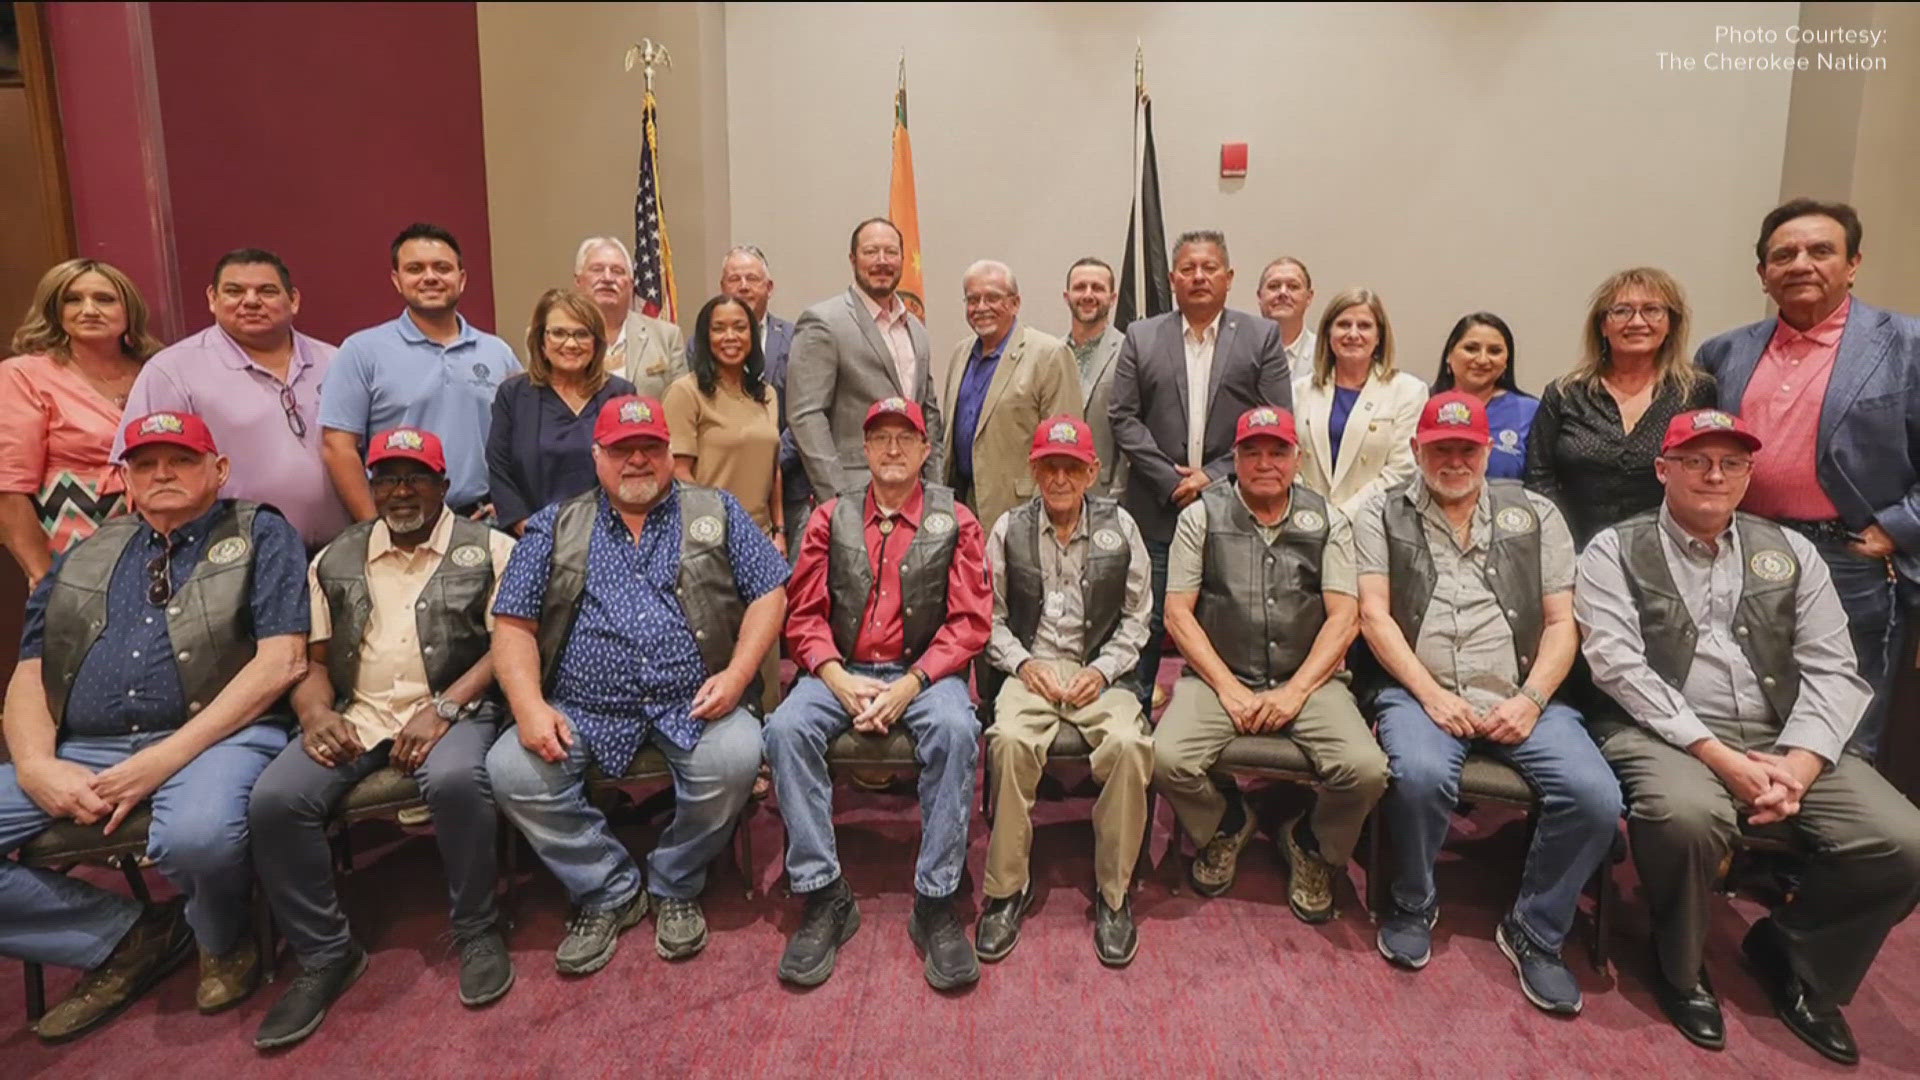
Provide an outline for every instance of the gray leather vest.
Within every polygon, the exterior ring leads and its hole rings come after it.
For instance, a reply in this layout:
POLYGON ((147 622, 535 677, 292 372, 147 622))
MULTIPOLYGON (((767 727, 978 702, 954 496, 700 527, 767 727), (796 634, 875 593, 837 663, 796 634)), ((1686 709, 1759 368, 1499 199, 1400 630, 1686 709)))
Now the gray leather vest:
MULTIPOLYGON (((1117 502, 1090 493, 1084 500, 1083 513, 1089 542, 1081 580, 1083 627, 1082 655, 1078 659, 1083 666, 1099 655, 1121 623, 1132 548, 1125 541, 1117 502), (1107 534, 1122 541, 1104 548, 1097 538, 1107 534)), ((1042 498, 1036 497, 1010 511, 1006 535, 1006 596, 1009 629, 1025 648, 1031 649, 1039 627, 1046 588, 1041 559, 1041 545, 1045 531, 1050 527, 1042 498)), ((1131 672, 1121 681, 1130 684, 1131 672)))
MULTIPOLYGON (((1491 511, 1490 541, 1486 561, 1487 583, 1506 618, 1512 634, 1520 681, 1524 682, 1533 663, 1544 627, 1540 519, 1520 482, 1491 478, 1485 482, 1491 511)), ((1388 549, 1391 612, 1411 648, 1417 646, 1419 631, 1434 588, 1433 562, 1420 512, 1408 496, 1416 479, 1387 493, 1384 521, 1388 549)))
MULTIPOLYGON (((204 708, 256 654, 250 599, 254 550, 252 527, 259 505, 251 502, 231 501, 212 519, 200 560, 165 608, 168 634, 187 703, 185 722, 204 708)), ((145 523, 133 514, 108 519, 97 531, 67 554, 50 592, 46 609, 42 677, 49 708, 56 723, 62 722, 69 693, 84 659, 106 626, 108 589, 113 572, 126 547, 139 535, 145 523)))
MULTIPOLYGON (((487 604, 494 584, 489 527, 455 515, 446 552, 413 605, 417 638, 430 689, 437 696, 481 659, 491 646, 486 621, 487 604)), ((328 671, 339 709, 351 701, 357 684, 365 633, 373 610, 367 582, 367 553, 374 522, 368 520, 349 527, 329 545, 315 571, 329 610, 332 630, 328 651, 328 671)))
POLYGON ((1209 521, 1203 552, 1202 580, 1195 615, 1213 647, 1243 686, 1263 690, 1283 684, 1303 664, 1326 618, 1322 589, 1322 557, 1330 531, 1325 498, 1297 484, 1291 488, 1288 514, 1280 534, 1268 545, 1233 484, 1213 484, 1201 493, 1209 521))
MULTIPOLYGON (((949 571, 959 532, 953 491, 945 486, 924 484, 921 524, 900 563, 904 649, 902 661, 910 665, 922 654, 945 623, 949 571)), ((864 535, 867 486, 841 494, 831 517, 828 562, 828 588, 831 601, 830 622, 836 646, 843 657, 851 657, 876 582, 864 535)))
MULTIPOLYGON (((680 555, 675 592, 709 673, 718 673, 730 663, 747 606, 738 593, 727 543, 728 517, 724 501, 716 490, 675 480, 681 518, 680 555)), ((557 512, 547 586, 537 636, 542 664, 543 684, 550 692, 559 671, 559 657, 570 633, 586 588, 590 543, 602 493, 597 487, 563 502, 557 512)))
MULTIPOLYGON (((1795 597, 1801 567, 1781 527, 1751 514, 1735 513, 1735 524, 1745 561, 1741 595, 1734 613, 1734 638, 1751 665, 1776 720, 1783 723, 1793 710, 1800 687, 1800 673, 1792 651, 1796 624, 1795 597)), ((1659 534, 1658 510, 1638 515, 1616 526, 1620 541, 1620 560, 1638 612, 1648 666, 1675 689, 1683 689, 1697 648, 1696 626, 1671 574, 1659 534)))

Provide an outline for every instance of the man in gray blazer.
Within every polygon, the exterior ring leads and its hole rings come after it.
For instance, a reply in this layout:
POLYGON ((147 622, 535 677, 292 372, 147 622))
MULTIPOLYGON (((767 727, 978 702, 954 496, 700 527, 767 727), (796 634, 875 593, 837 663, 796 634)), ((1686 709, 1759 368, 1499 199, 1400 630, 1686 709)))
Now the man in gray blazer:
MULTIPOLYGON (((778 461, 781 471, 790 563, 797 560, 799 545, 798 540, 810 511, 812 490, 789 424, 786 380, 790 347, 794 333, 794 324, 769 313, 769 301, 775 286, 765 254, 756 245, 737 245, 727 252, 720 271, 719 292, 745 304, 752 315, 764 354, 763 380, 775 390, 781 441, 778 461)), ((690 369, 693 355, 693 342, 688 343, 686 354, 690 369)))
POLYGON ((1128 327, 1116 364, 1109 408, 1114 440, 1130 467, 1122 503, 1140 527, 1153 569, 1154 613, 1147 645, 1141 651, 1138 682, 1144 708, 1149 708, 1161 658, 1168 554, 1177 515, 1210 484, 1224 481, 1233 473, 1233 445, 1237 418, 1248 409, 1264 404, 1291 409, 1291 379, 1277 324, 1262 317, 1225 308, 1233 276, 1224 236, 1216 230, 1184 232, 1174 244, 1170 277, 1177 311, 1135 321, 1128 327))
POLYGON ((814 304, 797 319, 789 352, 785 399, 792 433, 814 493, 821 501, 868 483, 863 424, 870 404, 887 396, 915 400, 923 410, 932 451, 922 471, 923 478, 936 482, 943 474, 942 442, 945 425, 935 396, 927 331, 897 294, 904 259, 902 235, 889 219, 871 218, 857 225, 849 243, 854 283, 844 294, 814 304))
POLYGON ((1092 493, 1118 499, 1125 489, 1126 461, 1115 445, 1109 411, 1113 377, 1124 334, 1109 322, 1115 299, 1115 276, 1109 263, 1091 256, 1078 259, 1069 269, 1064 296, 1071 315, 1071 329, 1066 339, 1080 370, 1084 414, 1091 429, 1099 464, 1099 472, 1092 493))
POLYGON ((1920 353, 1920 320, 1872 306, 1850 295, 1861 254, 1862 225, 1852 206, 1797 198, 1774 209, 1763 221, 1756 248, 1760 281, 1778 307, 1779 315, 1717 336, 1700 347, 1694 362, 1717 378, 1720 408, 1740 416, 1766 445, 1752 457, 1752 479, 1742 508, 1806 534, 1826 563, 1848 618, 1861 676, 1873 686, 1874 698, 1847 748, 1873 762, 1882 747, 1898 652, 1920 584, 1920 353))

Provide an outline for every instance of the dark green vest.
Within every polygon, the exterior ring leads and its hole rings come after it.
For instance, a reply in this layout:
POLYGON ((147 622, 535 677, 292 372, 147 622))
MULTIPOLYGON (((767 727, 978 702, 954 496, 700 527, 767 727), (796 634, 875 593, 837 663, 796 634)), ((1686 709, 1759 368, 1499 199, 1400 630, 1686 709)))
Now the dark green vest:
MULTIPOLYGON (((1800 673, 1792 651, 1796 624, 1795 596, 1801 567, 1781 527, 1751 514, 1735 513, 1735 527, 1745 561, 1741 596, 1734 612, 1734 637, 1761 684, 1762 692, 1779 723, 1791 715, 1800 687, 1800 673)), ((1683 689, 1698 644, 1695 622, 1673 579, 1661 541, 1658 510, 1632 517, 1616 526, 1620 541, 1620 560, 1638 615, 1648 666, 1676 689, 1683 689)))
MULTIPOLYGON (((1490 538, 1486 562, 1486 581, 1511 629, 1520 681, 1524 682, 1534 660, 1544 626, 1540 525, 1539 516, 1519 481, 1488 479, 1485 483, 1491 511, 1490 538)), ((1388 550, 1391 613, 1411 648, 1417 647, 1419 631, 1434 590, 1434 565, 1420 513, 1410 496, 1418 477, 1386 494, 1384 522, 1388 550)))
MULTIPOLYGON (((212 518, 202 555, 188 578, 165 608, 168 634, 188 707, 183 724, 207 705, 254 656, 256 648, 250 599, 254 553, 251 530, 259 504, 231 500, 212 518)), ((85 657, 106 626, 108 589, 113 571, 126 548, 146 526, 138 516, 126 515, 109 519, 65 556, 50 592, 46 608, 42 676, 49 709, 57 724, 63 722, 69 692, 85 657)))
POLYGON ((1259 691, 1281 685, 1301 667, 1326 619, 1321 580, 1323 554, 1330 532, 1325 498, 1297 484, 1291 488, 1288 515, 1279 534, 1269 545, 1232 483, 1210 485, 1201 495, 1208 523, 1202 558, 1202 579, 1195 615, 1216 652, 1242 684, 1259 691))
MULTIPOLYGON (((921 524, 900 563, 904 649, 902 661, 910 665, 924 652, 946 621, 949 571, 959 532, 953 491, 945 486, 924 484, 921 524)), ((831 515, 828 569, 831 625, 834 641, 842 656, 850 659, 876 583, 874 571, 865 540, 865 507, 867 486, 841 494, 831 515)))
MULTIPOLYGON (((1131 561, 1131 546, 1126 542, 1117 502, 1090 494, 1084 499, 1083 512, 1088 541, 1081 584, 1083 620, 1082 655, 1076 659, 1083 667, 1101 653, 1121 622, 1131 561)), ((1009 629, 1025 648, 1031 649, 1039 627, 1046 590, 1041 558, 1041 544, 1049 524, 1043 499, 1036 497, 1010 511, 1005 536, 1006 598, 1009 629)), ((1131 670, 1121 681, 1131 685, 1131 670)))
MULTIPOLYGON (((487 606, 494 582, 489 527, 455 515, 446 552, 413 605, 417 636, 430 690, 437 696, 481 659, 491 646, 486 622, 487 606)), ((373 610, 367 582, 367 554, 374 521, 349 526, 322 554, 315 570, 329 609, 332 630, 328 650, 328 671, 339 709, 351 700, 357 683, 366 629, 373 610)))
MULTIPOLYGON (((728 547, 728 513, 719 491, 675 480, 681 520, 680 554, 675 593, 708 671, 716 674, 730 664, 746 609, 736 583, 728 547)), ((553 529, 554 536, 547 584, 537 636, 542 663, 543 683, 550 694, 559 670, 559 660, 586 589, 590 542, 603 495, 598 487, 560 503, 553 529)))

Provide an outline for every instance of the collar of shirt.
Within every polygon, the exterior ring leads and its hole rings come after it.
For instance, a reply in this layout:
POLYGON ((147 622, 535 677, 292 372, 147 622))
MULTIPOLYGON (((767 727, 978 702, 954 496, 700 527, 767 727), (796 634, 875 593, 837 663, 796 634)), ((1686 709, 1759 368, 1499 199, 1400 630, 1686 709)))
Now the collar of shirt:
POLYGON ((1689 557, 1708 562, 1713 561, 1721 550, 1731 550, 1730 546, 1734 541, 1734 529, 1731 517, 1728 524, 1715 538, 1715 546, 1711 546, 1686 531, 1670 513, 1667 504, 1663 501, 1658 512, 1659 525, 1678 549, 1689 557))
POLYGON ((142 541, 149 546, 172 546, 176 551, 199 540, 209 531, 212 518, 227 506, 231 500, 216 499, 212 506, 200 515, 175 529, 172 533, 164 536, 142 517, 142 541))
POLYGON ((856 286, 854 290, 861 300, 872 319, 883 327, 903 319, 907 312, 906 306, 897 293, 890 294, 888 307, 884 309, 863 290, 856 286))
MULTIPOLYGON (((208 329, 205 341, 213 353, 228 367, 236 371, 256 370, 280 381, 277 377, 257 363, 245 349, 222 328, 216 324, 208 329)), ((297 382, 313 362, 311 351, 302 335, 290 329, 293 350, 285 383, 290 386, 297 382)))
MULTIPOLYGON (((1408 496, 1424 519, 1442 527, 1458 546, 1457 532, 1445 510, 1433 497, 1427 484, 1423 480, 1410 486, 1408 496)), ((1468 544, 1458 549, 1463 553, 1481 546, 1485 542, 1490 521, 1490 505, 1488 491, 1483 481, 1470 523, 1468 544)))
MULTIPOLYGON (((611 502, 604 489, 599 492, 600 524, 610 530, 614 536, 622 538, 628 543, 638 542, 627 526, 624 518, 611 502)), ((677 514, 677 496, 680 482, 674 479, 667 494, 648 511, 642 525, 642 531, 669 516, 677 514)))
MULTIPOLYGON (((912 492, 895 514, 917 530, 920 526, 924 503, 924 485, 916 484, 912 492)), ((865 524, 871 526, 879 524, 886 516, 881 511, 871 486, 866 494, 866 507, 865 524)))
POLYGON ((1197 329, 1182 313, 1183 338, 1190 344, 1205 345, 1216 340, 1219 326, 1224 316, 1224 308, 1203 328, 1197 329))
POLYGON ((440 515, 427 539, 410 552, 402 551, 393 544, 391 532, 384 519, 376 519, 368 540, 367 561, 369 565, 386 556, 392 555, 404 560, 409 560, 422 551, 440 557, 446 553, 453 526, 453 513, 443 506, 440 515))
MULTIPOLYGON (((393 324, 402 340, 411 345, 418 344, 439 344, 428 337, 413 320, 408 311, 403 311, 393 324)), ((459 328, 459 335, 454 342, 447 344, 442 348, 451 349, 476 342, 478 335, 467 320, 456 312, 456 318, 459 328)))
POLYGON ((1776 328, 1769 343, 1769 348, 1779 348, 1802 342, 1821 348, 1832 348, 1837 345, 1843 333, 1850 312, 1851 296, 1819 323, 1802 332, 1792 327, 1782 319, 1777 321, 1776 328))
POLYGON ((1057 529, 1052 525, 1050 517, 1047 519, 1043 531, 1047 538, 1053 541, 1057 548, 1063 551, 1088 538, 1088 518, 1089 514, 1086 501, 1083 497, 1081 512, 1065 543, 1059 540, 1057 529))
MULTIPOLYGON (((1287 525, 1291 501, 1291 486, 1287 490, 1286 495, 1279 512, 1272 524, 1262 523, 1244 497, 1244 492, 1236 481, 1233 485, 1234 494, 1258 527, 1269 529, 1279 529, 1287 525)), ((1425 485, 1419 485, 1421 493, 1425 494, 1425 485)))
POLYGON ((983 354, 982 348, 983 344, 982 340, 976 335, 970 355, 970 362, 983 360, 995 363, 1004 352, 1018 328, 1017 319, 1009 328, 1006 334, 996 346, 988 353, 983 354))

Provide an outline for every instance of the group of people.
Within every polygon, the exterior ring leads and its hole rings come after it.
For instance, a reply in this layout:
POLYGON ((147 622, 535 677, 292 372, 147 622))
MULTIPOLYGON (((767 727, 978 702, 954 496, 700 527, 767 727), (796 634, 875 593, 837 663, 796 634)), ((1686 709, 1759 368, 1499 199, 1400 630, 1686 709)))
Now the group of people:
POLYGON ((1093 809, 1096 957, 1124 967, 1139 948, 1129 894, 1153 789, 1173 805, 1202 895, 1224 894, 1257 822, 1220 761, 1231 746, 1298 750, 1317 780, 1312 806, 1276 831, 1294 914, 1328 920, 1363 824, 1372 815, 1393 837, 1380 954, 1410 970, 1428 964, 1440 902, 1433 872, 1471 752, 1506 760, 1540 797, 1520 892, 1495 934, 1529 1002, 1577 1014, 1581 990, 1560 955, 1583 887, 1607 858, 1624 814, 1654 925, 1656 998, 1687 1039, 1717 1049, 1725 1026, 1701 964, 1709 905, 1738 830, 1792 834, 1806 854, 1793 892, 1743 943, 1786 1025, 1830 1059, 1859 1057, 1842 1013, 1888 933, 1920 900, 1920 813, 1872 768, 1920 551, 1920 323, 1850 297, 1862 231, 1852 208, 1797 199, 1767 214, 1756 247, 1759 275, 1781 314, 1686 351, 1690 314, 1678 283, 1651 267, 1616 273, 1595 292, 1576 365, 1535 400, 1517 389, 1512 330, 1486 311, 1458 320, 1431 384, 1399 368, 1385 303, 1367 288, 1340 292, 1310 329, 1311 275, 1291 256, 1263 268, 1257 316, 1225 307, 1234 274, 1221 233, 1183 233, 1171 251, 1175 311, 1114 327, 1115 274, 1095 257, 1067 269, 1064 337, 1025 324, 1014 271, 984 259, 962 275, 969 328, 936 381, 926 329, 897 292, 905 255, 899 229, 875 217, 850 234, 851 287, 786 322, 769 313, 772 271, 758 248, 733 248, 690 334, 633 309, 633 261, 618 239, 590 237, 576 251, 574 287, 544 293, 526 334, 525 359, 457 313, 466 277, 454 236, 414 224, 391 245, 401 315, 331 348, 292 329, 301 298, 283 261, 257 248, 223 256, 206 293, 215 326, 160 350, 132 282, 108 264, 76 259, 49 272, 0 372, 0 535, 34 585, 3 721, 13 763, 0 767, 0 854, 64 818, 114 831, 148 808, 149 853, 182 898, 148 905, 49 870, 0 859, 0 954, 86 972, 35 1030, 51 1041, 92 1030, 198 950, 200 1009, 228 1008, 255 990, 264 963, 243 926, 256 875, 301 969, 255 1037, 263 1049, 304 1040, 368 964, 337 901, 325 830, 344 795, 383 767, 418 780, 446 869, 463 1004, 497 1001, 515 980, 495 905, 497 822, 517 830, 565 888, 573 911, 554 961, 569 976, 597 972, 650 911, 661 957, 690 958, 705 946, 704 879, 766 768, 787 830, 786 875, 804 910, 777 973, 799 987, 825 982, 861 916, 835 849, 831 757, 850 740, 890 740, 918 764, 922 827, 909 932, 935 988, 966 986, 1015 949, 1031 897, 1029 811, 1062 725, 1081 736, 1101 791, 1093 809), (645 752, 672 772, 675 814, 641 868, 587 792, 588 775, 623 776, 645 752), (970 943, 958 909, 984 725, 992 821, 981 910, 970 943), (1186 662, 1155 726, 1164 638, 1186 662), (781 644, 800 674, 781 694, 781 644))

